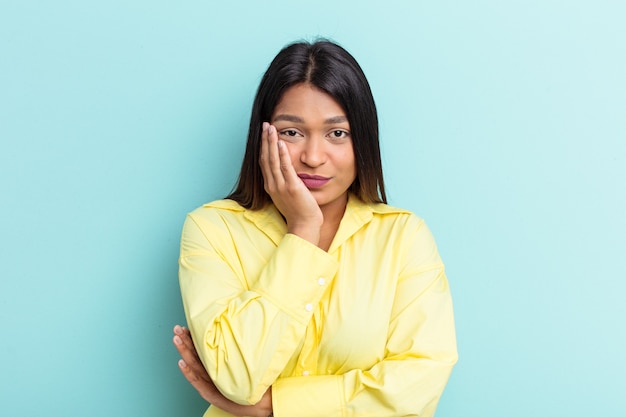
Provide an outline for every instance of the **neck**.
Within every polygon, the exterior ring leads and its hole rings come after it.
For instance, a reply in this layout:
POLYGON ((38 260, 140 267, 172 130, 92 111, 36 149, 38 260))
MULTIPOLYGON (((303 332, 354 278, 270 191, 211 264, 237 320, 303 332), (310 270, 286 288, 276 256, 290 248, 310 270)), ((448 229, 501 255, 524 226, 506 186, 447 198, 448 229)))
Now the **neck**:
POLYGON ((345 193, 343 196, 327 204, 320 206, 324 221, 324 225, 328 222, 332 224, 340 222, 343 217, 347 203, 348 199, 348 193, 345 193))
POLYGON ((321 229, 319 247, 327 252, 335 236, 342 218, 344 214, 348 199, 348 194, 346 193, 344 197, 338 199, 326 205, 320 206, 324 220, 321 229))

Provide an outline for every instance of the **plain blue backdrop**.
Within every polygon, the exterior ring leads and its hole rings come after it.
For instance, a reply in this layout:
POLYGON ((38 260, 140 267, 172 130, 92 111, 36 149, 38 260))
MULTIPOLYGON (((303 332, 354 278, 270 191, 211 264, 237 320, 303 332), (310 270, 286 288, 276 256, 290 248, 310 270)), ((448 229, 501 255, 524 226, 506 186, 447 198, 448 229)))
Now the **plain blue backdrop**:
POLYGON ((0 6, 0 325, 0 415, 10 417, 146 416, 199 417, 206 406, 179 374, 171 338, 171 326, 184 320, 177 279, 178 242, 184 215, 202 203, 225 195, 234 184, 242 155, 252 99, 261 76, 274 54, 289 41, 321 35, 338 41, 357 57, 370 81, 380 112, 383 159, 391 203, 414 211, 427 220, 436 237, 447 268, 455 302, 460 358, 439 406, 438 417, 619 416, 624 410, 626 287, 626 3, 617 0, 393 1, 320 0, 316 2, 96 1, 4 1, 0 6))

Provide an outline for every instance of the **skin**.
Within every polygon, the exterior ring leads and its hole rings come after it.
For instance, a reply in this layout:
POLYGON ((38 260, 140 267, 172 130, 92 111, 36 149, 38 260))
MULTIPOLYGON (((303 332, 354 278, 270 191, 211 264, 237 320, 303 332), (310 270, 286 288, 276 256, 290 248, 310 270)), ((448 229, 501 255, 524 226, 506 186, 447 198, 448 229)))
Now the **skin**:
MULTIPOLYGON (((294 234, 327 251, 337 231, 348 200, 348 190, 356 177, 356 166, 349 124, 344 110, 331 96, 311 85, 302 83, 287 89, 273 111, 271 120, 263 124, 259 162, 264 179, 264 188, 286 221, 288 232, 294 234), (314 175, 329 179, 320 187, 308 187, 298 175, 314 175)), ((271 386, 257 405, 245 406, 235 403, 222 395, 211 380, 200 360, 196 351, 188 329, 177 325, 174 329, 173 341, 181 357, 179 367, 184 376, 206 401, 236 416, 252 416, 267 417, 272 411, 271 386)))

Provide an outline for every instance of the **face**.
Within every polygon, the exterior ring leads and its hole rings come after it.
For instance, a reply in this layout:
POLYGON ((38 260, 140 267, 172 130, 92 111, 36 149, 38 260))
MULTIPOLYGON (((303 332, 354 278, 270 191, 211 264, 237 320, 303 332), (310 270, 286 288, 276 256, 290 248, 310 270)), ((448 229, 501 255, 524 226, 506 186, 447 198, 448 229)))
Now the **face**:
POLYGON ((356 167, 350 127, 345 111, 330 95, 309 84, 299 84, 287 89, 275 108, 270 122, 276 127, 279 139, 284 141, 289 152, 295 171, 313 195, 321 208, 336 206, 342 210, 347 200, 348 190, 356 177, 356 167))

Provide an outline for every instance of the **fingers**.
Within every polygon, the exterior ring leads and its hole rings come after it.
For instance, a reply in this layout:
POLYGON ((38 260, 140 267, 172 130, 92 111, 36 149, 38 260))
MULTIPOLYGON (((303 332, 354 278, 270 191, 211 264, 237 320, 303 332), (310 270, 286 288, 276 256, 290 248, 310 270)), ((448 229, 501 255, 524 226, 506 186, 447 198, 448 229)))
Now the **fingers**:
MULTIPOLYGON (((188 329, 177 325, 174 329, 174 334, 173 341, 175 346, 179 353, 184 364, 189 371, 199 375, 204 375, 206 372, 194 346, 190 333, 188 329)), ((179 360, 179 366, 182 372, 181 362, 179 360)))
POLYGON ((268 159, 271 175, 277 187, 281 187, 284 183, 284 177, 281 165, 281 159, 279 154, 278 143, 278 137, 276 129, 274 126, 270 125, 267 131, 268 159))
POLYGON ((269 135, 268 131, 270 124, 264 121, 263 125, 261 139, 261 143, 260 164, 262 173, 264 180, 264 186, 265 190, 269 193, 275 189, 275 182, 272 174, 271 165, 269 159, 270 145, 269 147, 268 139, 269 135))
POLYGON ((178 325, 174 326, 174 333, 176 337, 177 335, 187 349, 195 352, 195 346, 192 339, 191 334, 188 328, 178 325))
POLYGON ((287 186, 293 186, 302 183, 296 172, 294 168, 286 145, 284 141, 279 140, 277 145, 279 156, 280 165, 281 173, 287 186))
POLYGON ((174 328, 174 334, 173 341, 181 357, 178 363, 180 371, 187 380, 198 392, 204 399, 211 403, 217 399, 219 394, 216 388, 202 364, 194 347, 190 332, 186 327, 176 325, 174 328))
POLYGON ((270 124, 264 121, 262 128, 261 138, 260 157, 259 162, 264 180, 264 184, 266 192, 268 190, 269 182, 269 173, 270 175, 268 157, 269 148, 267 144, 267 130, 270 124))
POLYGON ((205 400, 211 403, 215 401, 217 393, 217 389, 213 383, 209 378, 203 378, 190 367, 189 367, 182 358, 179 362, 179 368, 182 374, 187 380, 205 400))
MULTIPOLYGON (((271 195, 282 190, 285 183, 285 177, 283 171, 285 162, 280 153, 279 148, 279 142, 278 134, 275 127, 264 121, 263 126, 261 140, 260 164, 262 173, 264 178, 264 186, 266 191, 271 195)), ((290 161, 287 154, 288 165, 292 165, 290 161)))

